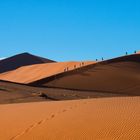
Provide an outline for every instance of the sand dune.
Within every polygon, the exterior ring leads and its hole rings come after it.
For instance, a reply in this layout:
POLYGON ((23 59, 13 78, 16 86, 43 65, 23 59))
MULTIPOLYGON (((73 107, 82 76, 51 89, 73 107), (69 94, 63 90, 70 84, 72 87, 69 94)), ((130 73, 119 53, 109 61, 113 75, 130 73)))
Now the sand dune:
POLYGON ((39 95, 39 93, 42 91, 38 88, 35 88, 24 85, 21 85, 13 83, 2 81, 0 81, 0 104, 13 103, 29 102, 45 101, 48 100, 44 98, 39 95))
POLYGON ((0 105, 0 125, 1 123, 0 132, 0 139, 3 140, 33 140, 31 139, 38 140, 70 140, 111 140, 115 139, 120 140, 139 140, 140 136, 140 129, 139 123, 140 125, 140 97, 120 97, 118 98, 113 98, 84 100, 70 101, 54 102, 30 103, 22 104, 4 105, 0 105))
POLYGON ((54 76, 47 78, 31 83, 31 85, 39 86, 43 86, 56 87, 70 89, 85 90, 98 91, 102 92, 104 91, 114 93, 120 93, 127 94, 140 95, 140 71, 139 73, 140 67, 140 54, 134 54, 136 55, 131 55, 117 58, 97 63, 97 64, 87 66, 80 69, 76 71, 68 72, 64 74, 59 74, 54 77, 54 76))
POLYGON ((53 62, 55 61, 51 60, 37 56, 27 53, 21 53, 23 54, 19 54, 2 60, 0 60, 0 73, 6 72, 12 70, 13 70, 22 66, 24 66, 36 64, 47 63, 53 62))
POLYGON ((22 84, 13 83, 4 81, 0 81, 0 104, 15 103, 35 102, 42 101, 56 101, 82 99, 99 98, 107 97, 111 97, 126 96, 126 95, 110 93, 100 92, 91 92, 85 91, 69 90, 53 88, 39 87, 34 87, 22 84))
POLYGON ((37 80, 51 76, 55 74, 62 73, 64 72, 64 69, 68 67, 68 69, 69 71, 77 68, 81 66, 81 67, 87 65, 95 63, 94 61, 89 61, 85 62, 82 63, 84 63, 83 65, 81 64, 82 62, 63 62, 55 63, 39 64, 27 66, 22 67, 17 69, 13 71, 8 72, 0 74, 0 78, 1 80, 5 80, 19 83, 30 83, 37 80))
POLYGON ((139 140, 140 136, 140 97, 136 97, 133 95, 140 95, 140 76, 139 72, 140 66, 140 54, 129 55, 96 63, 94 62, 61 62, 57 63, 50 60, 47 61, 53 63, 46 63, 46 59, 38 57, 26 53, 10 59, 0 61, 0 67, 3 62, 2 73, 5 69, 7 72, 0 74, 0 85, 0 125, 1 123, 0 132, 0 140, 75 140, 139 140), (30 59, 29 63, 24 62, 24 58, 30 59), (129 95, 134 97, 125 97, 129 95), (84 99, 82 100, 73 100, 75 99, 84 99), (61 101, 63 100, 72 100, 70 101, 61 101), (24 103, 26 102, 35 102, 33 103, 24 103), (15 64, 12 60, 16 60, 15 64), (117 97, 119 96, 126 96, 124 97, 117 97), (31 65, 29 66, 23 66, 25 65, 31 65), (89 99, 91 98, 97 98, 95 99, 89 99), (10 104, 2 105, 6 103, 10 104), (46 64, 39 64, 44 63, 46 64), (105 97, 107 98, 100 98, 105 97), (52 102, 45 102, 50 101, 52 102))

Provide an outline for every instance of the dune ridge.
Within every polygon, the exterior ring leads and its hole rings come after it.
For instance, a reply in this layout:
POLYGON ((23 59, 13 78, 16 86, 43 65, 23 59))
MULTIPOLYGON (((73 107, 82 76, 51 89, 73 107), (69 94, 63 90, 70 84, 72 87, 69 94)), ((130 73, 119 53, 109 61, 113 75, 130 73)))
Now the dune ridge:
POLYGON ((30 85, 37 86, 42 86, 58 88, 81 90, 99 91, 101 92, 105 91, 106 92, 113 92, 127 94, 140 95, 139 93, 140 87, 139 82, 140 84, 140 76, 139 72, 140 66, 140 54, 135 54, 133 55, 125 56, 100 62, 83 67, 78 70, 76 70, 53 76, 46 78, 30 83, 30 85))
POLYGON ((55 61, 41 57, 33 55, 29 53, 23 53, 15 55, 11 57, 10 57, 0 60, 0 73, 2 73, 16 69, 22 66, 24 66, 36 64, 55 62, 55 61))
POLYGON ((0 79, 3 80, 14 82, 20 83, 24 83, 27 84, 44 78, 49 77, 56 74, 60 73, 64 73, 62 72, 67 71, 66 69, 68 68, 68 71, 70 71, 74 69, 88 65, 96 63, 93 61, 85 61, 87 62, 62 62, 52 63, 38 64, 27 66, 22 67, 15 70, 0 74, 0 79), (83 63, 83 65, 81 64, 83 63))

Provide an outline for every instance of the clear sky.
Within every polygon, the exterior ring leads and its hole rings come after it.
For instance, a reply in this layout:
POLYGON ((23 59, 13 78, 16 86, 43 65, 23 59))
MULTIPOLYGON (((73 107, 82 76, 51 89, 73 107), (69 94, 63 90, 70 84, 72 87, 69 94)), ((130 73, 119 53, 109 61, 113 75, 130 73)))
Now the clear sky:
POLYGON ((140 50, 140 0, 0 0, 0 57, 7 57, 18 53, 27 52, 53 59, 58 61, 77 60, 90 60, 98 58, 99 60, 101 57, 108 58, 115 57, 119 55, 123 55, 127 51, 132 54, 136 50, 140 50))

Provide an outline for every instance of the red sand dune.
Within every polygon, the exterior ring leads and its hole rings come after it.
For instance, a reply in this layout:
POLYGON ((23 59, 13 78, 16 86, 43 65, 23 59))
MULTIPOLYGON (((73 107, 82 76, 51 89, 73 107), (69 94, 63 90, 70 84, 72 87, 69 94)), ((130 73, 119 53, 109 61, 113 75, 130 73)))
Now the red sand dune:
MULTIPOLYGON (((0 78, 1 80, 5 80, 19 83, 30 83, 40 79, 48 77, 59 73, 63 73, 65 68, 69 67, 68 68, 68 70, 72 70, 77 68, 81 66, 82 68, 82 66, 81 62, 58 62, 60 63, 55 63, 39 64, 27 66, 22 67, 17 69, 13 71, 8 72, 0 74, 0 78)), ((90 61, 86 61, 88 62, 84 62, 84 66, 95 63, 96 62, 90 61)))
POLYGON ((29 84, 36 86, 44 86, 55 87, 71 89, 84 90, 98 91, 103 92, 103 91, 108 92, 121 93, 137 95, 140 95, 139 91, 140 91, 140 64, 140 54, 134 54, 136 55, 131 55, 117 58, 97 63, 97 64, 90 65, 82 68, 76 71, 68 72, 64 74, 59 74, 54 77, 45 78, 41 80, 31 83, 29 84))
POLYGON ((0 139, 3 140, 139 140, 140 136, 140 97, 120 97, 118 98, 114 98, 83 100, 72 101, 52 102, 33 103, 19 104, 14 104, 0 105, 0 125, 1 123, 0 132, 0 139))
POLYGON ((68 90, 55 88, 37 87, 29 86, 24 84, 14 83, 6 81, 1 81, 0 79, 0 104, 20 103, 31 102, 48 101, 54 101, 71 100, 86 99, 95 98, 112 97, 119 97, 126 96, 126 95, 110 93, 102 92, 92 92, 86 91, 68 90))
POLYGON ((24 66, 36 64, 47 63, 53 62, 55 61, 51 60, 37 56, 27 53, 21 53, 23 54, 19 54, 2 60, 0 60, 0 73, 6 72, 12 70, 13 70, 22 66, 24 66))

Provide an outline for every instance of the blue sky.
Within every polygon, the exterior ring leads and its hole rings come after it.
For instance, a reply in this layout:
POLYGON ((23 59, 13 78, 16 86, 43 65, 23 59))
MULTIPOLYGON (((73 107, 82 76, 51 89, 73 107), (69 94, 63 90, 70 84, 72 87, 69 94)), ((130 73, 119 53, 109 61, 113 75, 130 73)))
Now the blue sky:
POLYGON ((105 59, 115 57, 119 55, 123 55, 127 51, 132 54, 136 50, 140 50, 140 0, 0 0, 0 57, 7 57, 15 54, 24 52, 28 52, 50 58, 58 61, 79 60, 92 60, 98 58, 104 57, 105 59))

